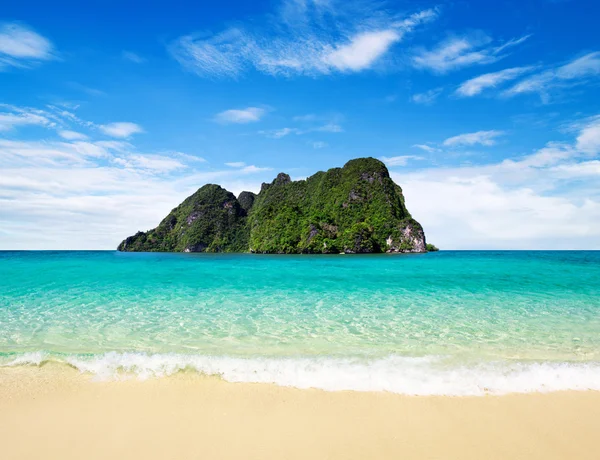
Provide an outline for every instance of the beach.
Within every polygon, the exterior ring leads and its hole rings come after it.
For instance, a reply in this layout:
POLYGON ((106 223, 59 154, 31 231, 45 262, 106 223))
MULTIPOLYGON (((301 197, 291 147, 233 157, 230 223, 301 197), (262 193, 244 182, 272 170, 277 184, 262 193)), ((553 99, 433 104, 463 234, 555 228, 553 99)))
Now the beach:
POLYGON ((0 442, 2 459, 80 459, 133 458, 156 459, 389 459, 398 458, 421 459, 597 459, 597 435, 600 430, 600 392, 563 392, 473 397, 415 397, 379 392, 303 390, 266 384, 229 383, 216 378, 184 373, 161 379, 111 381, 97 382, 89 376, 63 366, 50 365, 41 367, 1 369, 0 374, 0 442))
POLYGON ((5 459, 344 459, 595 459, 600 407, 600 252, 443 252, 418 256, 265 256, 246 254, 152 254, 77 252, 0 252, 0 458, 5 459))

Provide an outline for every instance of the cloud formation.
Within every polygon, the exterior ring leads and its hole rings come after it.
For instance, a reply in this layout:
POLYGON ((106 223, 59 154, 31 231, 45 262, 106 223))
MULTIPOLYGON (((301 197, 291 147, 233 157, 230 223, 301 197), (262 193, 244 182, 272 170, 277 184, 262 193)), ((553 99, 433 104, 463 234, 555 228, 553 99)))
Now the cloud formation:
POLYGON ((128 138, 135 134, 144 132, 143 128, 139 125, 131 122, 115 122, 103 125, 97 126, 103 133, 112 137, 119 138, 128 138))
POLYGON ((438 152, 441 150, 430 145, 424 144, 414 144, 413 147, 418 148, 425 151, 429 153, 433 153, 438 152))
POLYGON ((56 58, 54 47, 50 41, 27 26, 19 23, 0 23, 0 71, 4 70, 10 67, 26 68, 43 61, 51 60, 56 58))
POLYGON ((58 132, 59 136, 67 140, 83 140, 88 139, 86 135, 75 131, 69 130, 61 130, 59 131, 58 132))
POLYGON ((423 160, 423 157, 412 155, 405 155, 401 156, 388 157, 384 156, 380 158, 385 164, 391 167, 403 166, 407 165, 409 161, 414 160, 423 160))
POLYGON ((589 155, 596 155, 600 154, 600 116, 596 116, 588 119, 581 128, 581 129, 576 139, 576 148, 581 151, 589 155))
MULTIPOLYGON (((18 140, 0 139, 0 249, 112 249, 127 235, 156 226, 175 204, 183 200, 204 183, 219 181, 236 193, 244 189, 258 190, 271 169, 243 163, 232 163, 229 168, 213 169, 200 157, 180 152, 142 152, 129 142, 122 140, 97 140, 99 125, 81 119, 71 112, 11 107, 12 113, 37 113, 51 121, 38 125, 44 129, 42 137, 33 140, 18 140), (90 127, 90 135, 83 140, 73 128, 79 126, 90 127)), ((21 126, 12 124, 11 129, 18 132, 21 126)))
POLYGON ((567 63, 538 73, 528 77, 518 82, 513 86, 505 91, 503 95, 509 97, 526 93, 538 93, 543 101, 548 101, 552 91, 568 88, 579 85, 584 84, 594 78, 600 77, 600 52, 592 52, 581 57, 574 59, 567 63))
POLYGON ((504 52, 509 48, 522 43, 529 38, 529 35, 508 41, 503 44, 495 46, 491 45, 492 39, 488 36, 482 33, 478 33, 470 36, 453 36, 443 41, 431 50, 423 49, 425 48, 417 49, 412 59, 413 66, 417 68, 431 71, 435 73, 442 74, 465 67, 476 65, 490 64, 499 60, 506 56, 504 52))
POLYGON ((487 131, 481 131, 457 135, 446 139, 443 143, 443 145, 448 147, 467 146, 479 145, 488 146, 496 145, 496 138, 504 134, 504 131, 492 130, 487 131))
POLYGON ((471 97, 479 94, 489 88, 494 88, 508 81, 514 80, 524 74, 533 70, 534 66, 524 66, 505 69, 497 72, 487 73, 468 80, 462 83, 455 92, 456 95, 463 97, 471 97))
POLYGON ((171 43, 169 50, 173 57, 187 69, 203 77, 226 77, 235 78, 252 69, 271 75, 309 75, 313 76, 337 72, 346 73, 362 71, 371 68, 387 54, 392 46, 402 40, 403 36, 419 26, 436 18, 438 12, 433 9, 424 10, 403 18, 379 7, 376 3, 308 0, 304 1, 286 0, 281 3, 277 14, 267 18, 260 27, 241 26, 231 27, 213 35, 197 34, 183 36, 171 43))
POLYGON ((231 109, 218 113, 215 117, 215 121, 225 124, 245 124, 259 121, 266 113, 265 109, 257 107, 248 107, 243 109, 231 109))
POLYGON ((411 96, 411 101, 418 104, 429 105, 433 103, 442 92, 444 88, 435 88, 437 89, 432 89, 422 93, 418 93, 411 96))
POLYGON ((402 187, 413 215, 426 229, 428 240, 445 249, 600 249, 600 189, 597 185, 600 178, 600 161, 596 159, 600 151, 600 116, 583 120, 573 142, 551 142, 531 154, 490 164, 428 168, 412 172, 393 171, 392 176, 402 187))

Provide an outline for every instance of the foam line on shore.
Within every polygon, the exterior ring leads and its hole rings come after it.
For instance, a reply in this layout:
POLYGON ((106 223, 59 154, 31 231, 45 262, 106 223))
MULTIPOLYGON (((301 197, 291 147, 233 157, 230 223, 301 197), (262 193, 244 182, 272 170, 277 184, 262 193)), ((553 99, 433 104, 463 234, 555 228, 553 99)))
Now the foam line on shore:
POLYGON ((330 391, 350 390, 361 391, 383 391, 408 395, 478 396, 488 394, 547 392, 571 390, 600 390, 600 362, 484 362, 466 365, 449 364, 440 356, 414 357, 391 356, 372 360, 349 358, 317 357, 271 358, 263 357, 247 358, 168 353, 164 354, 130 353, 111 352, 97 355, 55 355, 44 352, 22 353, 7 362, 3 366, 40 365, 50 361, 62 362, 102 380, 136 377, 143 380, 148 378, 165 377, 186 370, 219 377, 231 382, 273 383, 278 385, 300 388, 315 388, 330 391))

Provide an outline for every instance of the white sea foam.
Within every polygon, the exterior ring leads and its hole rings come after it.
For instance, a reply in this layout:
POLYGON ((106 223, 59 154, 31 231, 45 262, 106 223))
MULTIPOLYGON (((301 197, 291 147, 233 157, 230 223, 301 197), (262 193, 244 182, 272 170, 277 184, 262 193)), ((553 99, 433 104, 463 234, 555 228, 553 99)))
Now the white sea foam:
POLYGON ((41 351, 34 352, 30 352, 24 353, 18 356, 13 360, 5 364, 5 366, 33 365, 40 365, 49 359, 48 353, 41 351))
POLYGON ((23 354, 5 365, 38 365, 50 359, 65 362, 83 372, 95 374, 98 379, 112 379, 133 376, 143 379, 168 376, 186 369, 209 375, 217 375, 230 382, 272 383, 283 386, 302 388, 316 388, 331 391, 347 390, 364 391, 382 391, 410 395, 449 395, 456 396, 559 391, 564 390, 600 390, 600 363, 510 362, 482 363, 470 365, 448 365, 443 357, 432 356, 419 358, 395 356, 372 360, 324 357, 296 358, 245 358, 176 354, 119 353, 113 352, 95 356, 51 356, 42 352, 23 354))

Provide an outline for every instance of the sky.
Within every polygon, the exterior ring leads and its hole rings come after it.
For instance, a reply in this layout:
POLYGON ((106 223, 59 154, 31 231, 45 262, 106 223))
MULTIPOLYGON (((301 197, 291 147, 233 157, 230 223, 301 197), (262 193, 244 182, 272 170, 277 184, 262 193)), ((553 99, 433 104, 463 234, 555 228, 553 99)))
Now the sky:
POLYGON ((408 1, 298 0, 193 2, 41 1, 5 2, 0 11, 0 249, 114 249, 122 239, 138 231, 152 228, 187 196, 206 183, 217 183, 236 194, 244 190, 258 191, 262 182, 269 182, 281 171, 298 180, 358 157, 372 156, 386 162, 393 179, 403 188, 408 209, 423 226, 428 240, 443 249, 600 249, 600 35, 597 24, 600 3, 589 0, 408 1))

